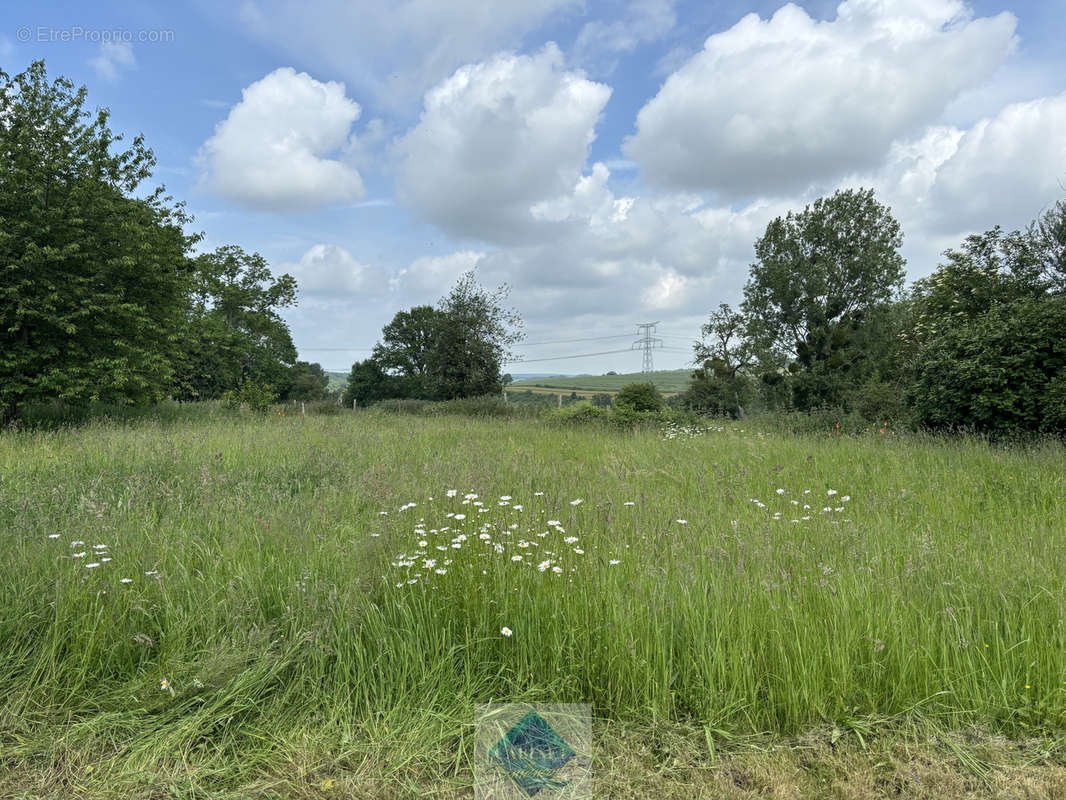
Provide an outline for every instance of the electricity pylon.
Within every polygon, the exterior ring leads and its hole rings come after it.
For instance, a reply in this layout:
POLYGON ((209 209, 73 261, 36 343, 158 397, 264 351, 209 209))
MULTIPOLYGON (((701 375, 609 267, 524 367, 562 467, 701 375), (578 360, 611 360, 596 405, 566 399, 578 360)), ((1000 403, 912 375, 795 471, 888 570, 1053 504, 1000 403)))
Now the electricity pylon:
POLYGON ((631 349, 643 349, 643 356, 642 373, 649 373, 653 371, 653 363, 652 352, 653 348, 659 348, 663 347, 663 339, 651 337, 655 327, 659 322, 638 324, 638 334, 641 338, 634 342, 631 349))

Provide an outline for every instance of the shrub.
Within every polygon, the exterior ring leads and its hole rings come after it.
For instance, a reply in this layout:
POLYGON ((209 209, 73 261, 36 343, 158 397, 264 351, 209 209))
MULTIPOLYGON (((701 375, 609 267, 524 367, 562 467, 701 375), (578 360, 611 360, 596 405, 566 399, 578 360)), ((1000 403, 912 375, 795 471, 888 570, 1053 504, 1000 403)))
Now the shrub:
POLYGON ((664 404, 662 396, 652 383, 634 383, 622 387, 615 398, 615 404, 620 409, 624 407, 637 412, 658 411, 662 409, 664 404))
POLYGON ((252 381, 244 381, 237 390, 231 390, 224 392, 221 398, 225 407, 231 409, 246 408, 259 413, 264 413, 279 398, 270 386, 261 385, 252 381))
POLYGON ((587 402, 581 402, 551 411, 548 418, 555 423, 574 425, 581 425, 602 423, 610 419, 611 415, 607 410, 587 402))

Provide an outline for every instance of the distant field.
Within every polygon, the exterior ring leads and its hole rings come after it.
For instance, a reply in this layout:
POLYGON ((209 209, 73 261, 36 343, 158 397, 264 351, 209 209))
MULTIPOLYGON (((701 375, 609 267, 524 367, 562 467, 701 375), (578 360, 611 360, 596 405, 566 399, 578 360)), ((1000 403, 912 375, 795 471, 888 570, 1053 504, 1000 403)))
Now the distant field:
POLYGON ((631 373, 614 375, 543 378, 516 381, 507 388, 512 390, 541 389, 564 389, 568 391, 577 390, 579 394, 586 393, 614 393, 627 384, 635 383, 652 382, 662 393, 679 393, 686 390, 691 377, 691 370, 680 370, 658 371, 651 373, 631 373))

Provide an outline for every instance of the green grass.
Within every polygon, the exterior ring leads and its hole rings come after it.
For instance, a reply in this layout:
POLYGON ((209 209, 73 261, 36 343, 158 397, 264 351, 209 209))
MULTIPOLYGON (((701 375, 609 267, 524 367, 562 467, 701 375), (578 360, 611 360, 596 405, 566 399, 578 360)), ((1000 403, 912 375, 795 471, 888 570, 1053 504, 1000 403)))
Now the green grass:
MULTIPOLYGON (((621 797, 661 765, 712 764, 722 746, 772 736, 798 741, 818 730, 856 746, 883 731, 959 732, 974 729, 1035 744, 1023 764, 1063 765, 1060 736, 1066 727, 1066 476, 1063 446, 1052 443, 1006 451, 982 443, 873 435, 851 438, 787 435, 732 424, 697 435, 558 428, 533 420, 415 417, 368 412, 306 418, 198 413, 187 425, 139 421, 0 435, 0 795, 231 796, 317 794, 320 783, 339 775, 354 796, 407 796, 428 791, 466 796, 473 705, 487 701, 591 702, 608 752, 632 759, 631 785, 603 765, 621 797), (422 566, 423 557, 437 558, 444 575, 422 566), (476 492, 487 513, 461 501, 476 492), (536 569, 548 557, 562 573, 536 569)), ((970 756, 975 776, 991 757, 970 756)))
POLYGON ((549 378, 538 378, 514 381, 510 386, 520 389, 536 387, 607 392, 616 392, 627 384, 651 382, 662 392, 677 393, 685 391, 691 381, 691 370, 668 370, 649 373, 637 373, 614 375, 549 378))

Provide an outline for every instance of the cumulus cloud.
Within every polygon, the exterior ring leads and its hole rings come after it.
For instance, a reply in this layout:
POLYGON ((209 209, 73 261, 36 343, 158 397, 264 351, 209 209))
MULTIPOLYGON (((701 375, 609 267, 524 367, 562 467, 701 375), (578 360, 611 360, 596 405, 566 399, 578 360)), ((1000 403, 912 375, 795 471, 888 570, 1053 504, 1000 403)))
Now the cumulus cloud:
POLYGON ((381 292, 386 286, 386 281, 380 271, 358 261, 345 247, 329 244, 315 244, 302 255, 298 262, 283 265, 283 269, 293 275, 297 280, 301 293, 333 295, 363 292, 381 292))
POLYGON ((930 204, 935 210, 940 227, 957 230, 963 228, 984 229, 998 223, 1006 227, 1020 227, 1036 217, 1045 207, 1066 195, 1066 93, 1057 96, 1008 105, 995 116, 980 121, 958 138, 957 147, 938 168, 930 193, 930 204))
POLYGON ((563 68, 563 57, 555 45, 550 44, 533 56, 501 54, 486 62, 464 66, 427 94, 419 123, 395 145, 400 161, 398 186, 400 197, 439 227, 453 235, 492 241, 512 241, 526 233, 534 219, 530 207, 568 192, 580 176, 598 119, 611 93, 609 88, 563 68))
POLYGON ((278 69, 243 90, 241 99, 201 149, 202 184, 221 196, 248 207, 271 210, 303 210, 334 203, 350 202, 362 198, 365 193, 359 172, 340 158, 351 143, 349 131, 361 112, 360 105, 346 97, 343 83, 319 81, 287 67, 278 69))
POLYGON ((484 251, 464 250, 441 256, 429 256, 417 258, 406 267, 400 270, 394 282, 394 287, 406 293, 413 298, 415 303, 426 304, 433 304, 439 297, 443 296, 462 274, 475 269, 485 256, 484 251))
POLYGON ((675 0, 627 0, 625 9, 609 21, 598 19, 586 23, 579 32, 573 48, 573 59, 599 75, 613 71, 617 54, 631 52, 641 45, 658 40, 674 28, 676 23, 675 0))
POLYGON ((519 47, 523 37, 549 18, 582 8, 582 0, 510 0, 500 3, 477 0, 401 0, 385 3, 368 0, 323 0, 315 4, 314 13, 308 13, 307 5, 289 0, 245 0, 241 9, 243 21, 252 33, 302 60, 309 60, 327 72, 342 75, 362 92, 370 93, 380 105, 400 108, 421 97, 426 90, 452 73, 460 65, 485 59, 500 50, 519 47))
POLYGON ((876 168, 895 140, 913 134, 934 121, 955 96, 989 77, 1015 48, 1015 18, 1009 13, 975 20, 960 0, 845 0, 832 21, 817 22, 798 6, 787 4, 766 21, 751 13, 729 29, 708 37, 701 51, 668 78, 658 93, 639 111, 636 134, 626 141, 624 152, 640 163, 648 179, 661 185, 692 190, 713 190, 730 199, 801 191, 814 181, 834 181, 852 171, 876 168))
POLYGON ((131 69, 137 65, 130 42, 113 42, 109 41, 101 43, 97 54, 89 60, 89 64, 100 78, 111 81, 116 79, 122 70, 131 69))

